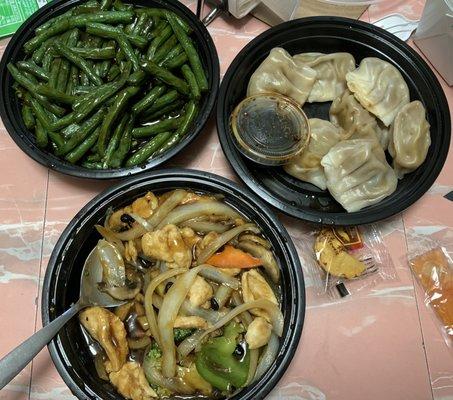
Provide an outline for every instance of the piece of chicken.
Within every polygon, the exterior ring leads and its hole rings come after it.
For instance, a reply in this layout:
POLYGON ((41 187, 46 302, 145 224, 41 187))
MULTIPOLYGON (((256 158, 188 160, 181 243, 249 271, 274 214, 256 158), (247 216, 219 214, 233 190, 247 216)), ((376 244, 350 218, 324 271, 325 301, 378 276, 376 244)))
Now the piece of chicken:
POLYGON ((195 280, 189 290, 188 295, 189 300, 193 305, 198 307, 201 306, 212 298, 213 294, 213 290, 211 286, 203 277, 197 276, 195 280))
MULTIPOLYGON (((246 272, 242 275, 241 279, 244 303, 246 303, 261 299, 266 299, 277 305, 279 304, 274 293, 272 289, 265 279, 255 268, 251 270, 246 272)), ((261 309, 256 308, 249 310, 254 315, 263 317, 269 321, 269 316, 266 311, 261 309)))
POLYGON ((169 268, 189 268, 192 260, 192 254, 191 249, 187 246, 179 229, 175 225, 169 224, 162 228, 162 229, 146 233, 142 238, 142 248, 145 255, 158 260, 167 261, 169 268))
POLYGON ((110 373, 109 377, 112 384, 122 396, 123 396, 127 399, 136 400, 149 400, 158 397, 155 391, 150 386, 146 378, 143 370, 139 364, 135 362, 127 362, 119 371, 110 373))
POLYGON ((189 329, 193 328, 198 329, 206 329, 208 328, 208 324, 206 320, 200 317, 196 316, 177 316, 174 323, 174 328, 180 328, 189 329))
POLYGON ((118 371, 125 364, 128 351, 128 344, 126 338, 126 331, 123 322, 113 313, 101 307, 90 307, 79 313, 79 319, 81 323, 91 336, 95 340, 99 343, 106 352, 107 358, 105 365, 107 372, 118 371))
POLYGON ((257 349, 267 344, 270 338, 272 329, 272 325, 267 322, 264 318, 260 317, 256 317, 250 324, 247 328, 247 331, 245 337, 250 349, 257 349))

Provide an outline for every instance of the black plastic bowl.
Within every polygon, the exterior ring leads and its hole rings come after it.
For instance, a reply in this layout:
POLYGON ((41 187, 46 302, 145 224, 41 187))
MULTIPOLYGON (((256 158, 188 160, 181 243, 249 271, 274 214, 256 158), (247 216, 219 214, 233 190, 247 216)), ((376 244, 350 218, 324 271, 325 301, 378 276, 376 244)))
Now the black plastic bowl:
POLYGON ((12 87, 13 79, 6 66, 10 62, 15 63, 23 59, 25 55, 23 48, 24 43, 34 35, 34 30, 48 20, 85 1, 86 0, 56 0, 43 7, 30 16, 10 40, 0 63, 0 115, 10 136, 23 151, 36 161, 47 167, 62 173, 83 178, 100 179, 113 179, 135 174, 152 169, 165 162, 174 156, 187 146, 201 131, 205 125, 214 107, 218 92, 219 80, 219 58, 213 41, 206 28, 188 8, 176 0, 131 0, 126 2, 139 6, 156 7, 170 9, 186 20, 193 30, 192 36, 196 45, 208 79, 209 87, 207 95, 202 97, 199 114, 187 135, 176 145, 161 155, 152 159, 143 167, 124 168, 104 170, 92 170, 71 164, 36 146, 34 134, 26 129, 21 117, 20 104, 16 97, 12 87))
MULTIPOLYGON (((449 108, 443 90, 431 69, 416 52, 398 38, 382 29, 364 22, 335 17, 310 17, 296 20, 281 24, 261 34, 247 45, 236 57, 229 68, 222 82, 217 109, 217 123, 220 140, 223 150, 235 171, 248 187, 266 201, 280 210, 292 216, 316 223, 344 225, 368 223, 384 219, 404 210, 420 198, 432 185, 441 171, 448 153, 451 131, 449 108), (283 168, 272 168, 260 166, 243 157, 235 147, 229 129, 229 118, 234 108, 246 95, 247 85, 251 75, 273 47, 282 47, 292 54, 307 52, 350 52, 358 63, 365 57, 379 57, 395 65, 401 72, 409 87, 411 100, 420 100, 426 107, 428 120, 431 126, 431 136, 432 142, 425 162, 417 170, 400 180, 396 191, 381 202, 357 212, 347 213, 333 198, 327 191, 323 191, 315 186, 301 181, 285 173, 283 168)), ((327 119, 330 103, 305 104, 304 109, 310 118, 315 117, 327 119)))
MULTIPOLYGON (((66 310, 78 299, 81 270, 87 256, 100 237, 94 228, 95 224, 102 221, 108 208, 124 206, 149 191, 161 192, 179 188, 185 188, 224 195, 224 201, 257 224, 271 243, 280 266, 282 279, 282 307, 284 315, 284 333, 280 341, 280 349, 276 360, 273 365, 259 381, 242 391, 231 399, 262 399, 272 389, 284 373, 294 355, 302 332, 305 310, 305 294, 302 268, 295 248, 284 227, 269 209, 254 195, 245 189, 226 179, 205 172, 177 169, 170 169, 137 176, 107 190, 88 203, 73 219, 62 234, 53 251, 45 275, 42 299, 42 323, 46 325, 66 310)), ((82 335, 77 318, 73 318, 49 345, 49 351, 58 371, 72 392, 80 399, 123 399, 110 384, 98 378, 90 352, 82 335)))

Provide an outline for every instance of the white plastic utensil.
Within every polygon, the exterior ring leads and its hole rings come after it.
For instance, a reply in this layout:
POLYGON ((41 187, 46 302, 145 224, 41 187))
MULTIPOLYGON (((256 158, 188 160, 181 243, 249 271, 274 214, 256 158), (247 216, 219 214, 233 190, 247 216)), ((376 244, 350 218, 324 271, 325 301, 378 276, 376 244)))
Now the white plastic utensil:
POLYGON ((408 40, 413 32, 417 28, 419 21, 417 20, 410 20, 400 14, 390 14, 378 20, 373 23, 374 25, 386 30, 399 38, 404 41, 408 40))

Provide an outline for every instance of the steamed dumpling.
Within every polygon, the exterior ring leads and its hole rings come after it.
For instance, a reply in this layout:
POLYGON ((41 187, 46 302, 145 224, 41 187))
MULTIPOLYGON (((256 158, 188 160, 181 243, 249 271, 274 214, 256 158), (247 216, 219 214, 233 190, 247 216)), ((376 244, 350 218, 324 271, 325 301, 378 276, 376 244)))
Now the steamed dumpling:
POLYGON ((322 157, 336 144, 342 139, 342 130, 328 121, 315 118, 309 119, 311 134, 309 145, 303 152, 292 159, 288 164, 284 166, 284 170, 289 174, 303 181, 311 183, 324 190, 326 189, 326 178, 321 163, 322 157))
POLYGON ((393 166, 399 178, 402 178, 405 174, 413 171, 421 165, 426 158, 429 147, 431 143, 430 134, 430 125, 426 119, 426 114, 425 109, 420 101, 414 101, 402 107, 396 116, 391 131, 391 138, 389 148, 389 152, 393 159, 393 166))
POLYGON ((384 152, 380 146, 375 140, 365 139, 343 140, 329 150, 321 161, 327 180, 327 188, 335 199, 349 212, 354 212, 379 202, 394 192, 397 186, 397 178, 395 172, 387 163, 384 152))
POLYGON ((409 91, 407 85, 398 69, 389 63, 378 58, 371 57, 363 59, 357 69, 346 74, 347 86, 364 108, 375 115, 388 127, 393 121, 400 108, 409 102, 409 91))
POLYGON ((252 75, 249 82, 247 92, 247 97, 255 94, 272 92, 281 94, 292 98, 301 105, 304 104, 314 84, 316 77, 316 72, 310 67, 296 64, 291 56, 283 48, 274 48, 252 75))
POLYGON ((374 138, 379 141, 383 150, 386 150, 389 142, 389 132, 388 128, 379 123, 369 112, 364 109, 349 90, 345 90, 342 94, 333 101, 329 113, 330 121, 335 125, 342 128, 345 132, 345 138, 355 139, 362 138, 374 138))
POLYGON ((329 54, 317 53, 304 53, 293 56, 295 64, 308 66, 316 71, 317 75, 315 82, 307 100, 309 103, 316 102, 322 102, 331 101, 344 92, 346 88, 346 73, 354 70, 356 66, 354 57, 348 53, 333 53, 329 54))

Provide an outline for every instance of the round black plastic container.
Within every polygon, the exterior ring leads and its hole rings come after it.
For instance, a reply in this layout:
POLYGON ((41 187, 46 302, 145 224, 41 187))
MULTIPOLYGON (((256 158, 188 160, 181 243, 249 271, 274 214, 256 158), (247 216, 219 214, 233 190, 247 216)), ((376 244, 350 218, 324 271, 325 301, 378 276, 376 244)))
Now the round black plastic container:
MULTIPOLYGON (((281 24, 261 34, 247 45, 236 57, 230 66, 222 82, 217 109, 217 123, 220 141, 224 152, 235 171, 249 188, 270 204, 289 215, 305 220, 317 223, 341 225, 364 224, 384 219, 404 210, 421 197, 432 185, 443 167, 449 148, 451 129, 448 104, 441 86, 431 69, 416 52, 398 38, 382 29, 366 23, 349 19, 334 17, 310 17, 296 20, 281 24), (331 53, 336 52, 350 52, 359 64, 364 57, 378 57, 395 65, 402 74, 409 87, 411 101, 419 99, 427 109, 427 118, 431 126, 431 145, 425 162, 417 170, 400 180, 396 192, 379 203, 349 214, 335 201, 328 191, 324 191, 311 184, 299 180, 285 173, 282 167, 271 168, 260 166, 243 157, 235 147, 229 125, 229 118, 234 108, 246 95, 246 91, 250 76, 274 47, 282 47, 292 54, 307 52, 331 53)), ((303 107, 309 118, 327 119, 331 102, 307 104, 303 107)))
POLYGON ((196 45, 208 79, 209 87, 207 94, 201 100, 200 111, 189 132, 179 143, 161 155, 150 160, 145 167, 137 166, 138 167, 103 170, 90 170, 77 165, 73 165, 36 146, 34 134, 27 130, 22 120, 19 103, 12 88, 13 78, 6 68, 9 62, 14 63, 24 59, 23 44, 33 36, 36 28, 48 20, 85 1, 83 0, 55 0, 35 12, 20 28, 11 39, 6 48, 0 64, 0 115, 10 136, 23 151, 36 161, 47 167, 62 173, 83 178, 102 179, 113 179, 131 175, 152 169, 170 159, 182 150, 199 134, 205 125, 214 107, 218 92, 219 80, 219 58, 213 41, 206 28, 188 8, 176 0, 141 0, 125 1, 135 5, 170 9, 185 19, 193 30, 192 36, 196 45))
MULTIPOLYGON (((100 237, 94 228, 95 224, 103 221, 106 212, 109 207, 117 208, 125 205, 149 191, 162 192, 178 188, 183 188, 224 195, 224 201, 257 224, 271 243, 281 270, 282 308, 284 315, 284 333, 280 341, 280 348, 276 361, 258 382, 245 389, 231 399, 252 400, 264 398, 283 375, 295 353, 302 332, 305 310, 305 294, 302 268, 295 248, 286 230, 268 207, 249 191, 228 180, 209 173, 191 170, 169 169, 138 176, 127 180, 107 190, 88 203, 73 219, 62 234, 53 251, 45 275, 42 299, 42 318, 44 326, 69 308, 71 304, 78 299, 81 270, 87 256, 100 237)), ((110 384, 98 378, 90 352, 82 334, 77 318, 73 318, 49 345, 49 351, 59 373, 74 395, 81 399, 123 399, 110 384)))

